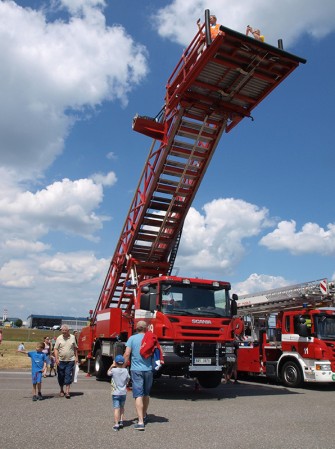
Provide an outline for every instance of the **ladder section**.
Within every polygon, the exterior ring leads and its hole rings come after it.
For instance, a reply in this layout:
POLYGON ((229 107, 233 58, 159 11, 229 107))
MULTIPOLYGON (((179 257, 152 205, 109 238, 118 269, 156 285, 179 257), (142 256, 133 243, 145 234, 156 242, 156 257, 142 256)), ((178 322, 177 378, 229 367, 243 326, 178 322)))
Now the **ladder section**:
POLYGON ((156 180, 147 202, 131 253, 134 258, 146 262, 163 262, 168 261, 171 252, 181 230, 185 217, 210 161, 225 125, 225 121, 223 117, 220 122, 213 123, 208 117, 201 122, 190 117, 185 109, 180 109, 179 114, 176 118, 177 127, 168 146, 165 157, 161 162, 161 167, 158 172, 156 180))
POLYGON ((204 38, 202 33, 198 34, 184 53, 179 63, 167 83, 166 104, 167 116, 178 104, 183 104, 195 116, 201 117, 211 112, 214 118, 217 111, 224 111, 229 119, 226 130, 228 132, 234 127, 245 117, 251 117, 251 111, 274 89, 301 64, 307 61, 282 50, 221 26, 222 34, 217 36, 209 46, 204 45, 204 38))
POLYGON ((328 283, 327 279, 312 281, 262 292, 256 294, 242 295, 237 302, 239 315, 246 314, 252 315, 266 313, 276 313, 284 309, 294 309, 303 307, 307 308, 333 305, 335 298, 335 290, 334 283, 328 283))
POLYGON ((130 208, 102 290, 93 317, 100 310, 110 307, 120 307, 129 312, 133 305, 135 290, 131 286, 146 278, 171 273, 182 228, 185 218, 226 125, 225 114, 214 117, 205 117, 200 121, 183 108, 178 108, 170 120, 166 119, 167 137, 163 142, 153 142, 130 208))

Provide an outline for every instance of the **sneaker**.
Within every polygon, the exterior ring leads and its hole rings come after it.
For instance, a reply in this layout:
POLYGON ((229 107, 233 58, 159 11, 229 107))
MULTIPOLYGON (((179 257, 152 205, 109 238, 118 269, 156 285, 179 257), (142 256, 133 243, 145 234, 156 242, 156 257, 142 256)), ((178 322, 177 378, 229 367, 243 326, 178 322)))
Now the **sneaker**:
POLYGON ((119 427, 120 429, 119 425, 114 425, 113 428, 114 431, 119 431, 119 427))
POLYGON ((145 429, 145 425, 143 424, 135 424, 134 427, 135 430, 144 431, 145 429))
POLYGON ((118 426, 119 424, 119 429, 123 429, 124 425, 123 426, 123 421, 119 421, 118 426))
POLYGON ((147 424, 149 420, 147 413, 144 417, 143 422, 144 420, 144 424, 147 424))
POLYGON ((38 399, 39 398, 35 395, 32 397, 32 401, 37 401, 38 399))
POLYGON ((39 400, 43 400, 43 397, 41 393, 38 393, 38 395, 37 399, 39 400))

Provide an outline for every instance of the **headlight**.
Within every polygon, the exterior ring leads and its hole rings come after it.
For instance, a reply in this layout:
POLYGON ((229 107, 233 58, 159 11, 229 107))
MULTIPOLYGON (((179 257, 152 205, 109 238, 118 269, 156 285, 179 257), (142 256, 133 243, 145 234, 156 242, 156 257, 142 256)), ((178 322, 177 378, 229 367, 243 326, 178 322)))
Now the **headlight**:
POLYGON ((174 348, 171 344, 171 347, 170 345, 168 346, 161 346, 161 348, 164 354, 165 353, 172 353, 174 352, 174 348))
POLYGON ((317 363, 315 366, 316 370, 321 371, 331 371, 331 368, 330 364, 325 364, 327 363, 321 364, 317 363))

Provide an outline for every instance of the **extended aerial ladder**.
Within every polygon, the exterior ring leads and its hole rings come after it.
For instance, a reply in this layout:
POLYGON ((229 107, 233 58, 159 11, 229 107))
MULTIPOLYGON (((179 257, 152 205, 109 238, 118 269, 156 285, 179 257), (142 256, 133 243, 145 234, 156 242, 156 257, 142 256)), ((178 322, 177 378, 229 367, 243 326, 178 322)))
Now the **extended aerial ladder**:
POLYGON ((270 45, 258 41, 222 26, 220 35, 211 42, 209 32, 209 11, 206 9, 205 24, 185 51, 167 83, 165 102, 159 117, 153 118, 135 116, 133 129, 154 138, 131 205, 95 309, 90 323, 94 323, 98 312, 107 308, 119 307, 125 316, 130 316, 136 287, 143 279, 171 273, 185 218, 220 139, 223 133, 231 130, 245 117, 252 118, 251 113, 257 105, 305 60, 270 45))
POLYGON ((329 282, 327 278, 312 281, 260 292, 256 294, 251 294, 240 296, 237 305, 239 315, 265 316, 274 313, 278 313, 283 310, 292 310, 304 308, 315 308, 328 306, 333 306, 335 299, 335 286, 333 281, 329 282))

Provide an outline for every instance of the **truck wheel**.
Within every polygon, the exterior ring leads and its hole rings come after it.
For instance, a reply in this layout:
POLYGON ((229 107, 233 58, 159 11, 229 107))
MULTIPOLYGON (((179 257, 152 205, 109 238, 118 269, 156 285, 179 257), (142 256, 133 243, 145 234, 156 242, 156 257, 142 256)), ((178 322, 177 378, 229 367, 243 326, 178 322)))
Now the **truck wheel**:
POLYGON ((201 387, 206 388, 214 388, 218 387, 221 383, 222 377, 222 372, 218 372, 220 373, 207 373, 199 374, 197 377, 199 383, 201 387))
POLYGON ((102 352, 100 349, 96 351, 95 358, 95 375, 97 380, 103 380, 107 378, 107 371, 109 367, 109 361, 107 357, 102 356, 102 352))
POLYGON ((286 386, 295 388, 300 386, 302 382, 302 376, 300 368, 297 363, 292 361, 288 361, 283 366, 281 375, 283 383, 286 386))

